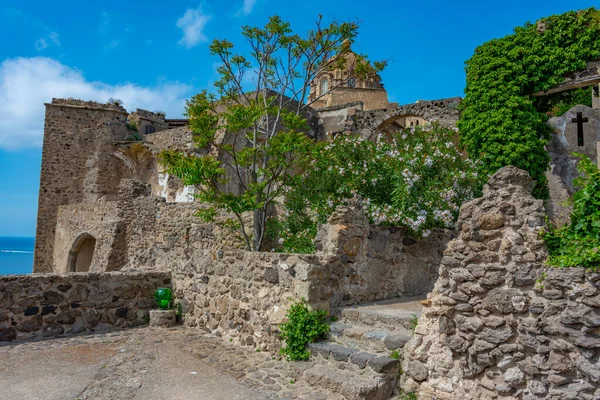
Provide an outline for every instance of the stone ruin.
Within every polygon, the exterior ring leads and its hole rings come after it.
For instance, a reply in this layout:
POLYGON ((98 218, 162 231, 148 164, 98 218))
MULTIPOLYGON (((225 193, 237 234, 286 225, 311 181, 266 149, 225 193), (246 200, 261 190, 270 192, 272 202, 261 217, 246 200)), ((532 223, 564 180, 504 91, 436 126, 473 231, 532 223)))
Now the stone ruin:
POLYGON ((591 399, 600 399, 600 273, 574 268, 564 270, 544 267, 546 249, 539 231, 545 227, 543 202, 531 196, 532 182, 527 173, 514 167, 505 167, 494 175, 484 189, 483 197, 463 204, 457 226, 458 237, 448 244, 439 271, 440 275, 424 309, 413 338, 404 349, 402 388, 417 392, 421 399, 591 399))
MULTIPOLYGON (((503 168, 490 179, 483 196, 462 206, 456 232, 437 229, 428 239, 414 240, 402 230, 371 225, 358 204, 338 208, 318 234, 316 255, 245 252, 235 238, 215 225, 202 223, 193 215, 202 205, 193 201, 194 190, 162 172, 157 156, 163 149, 194 152, 191 133, 184 120, 167 120, 163 114, 139 110, 130 114, 118 105, 56 98, 46 106, 46 113, 34 272, 43 274, 30 277, 0 277, 0 341, 69 334, 83 331, 98 332, 146 323, 152 303, 148 298, 154 286, 171 286, 181 304, 186 326, 200 327, 234 342, 274 352, 281 346, 277 330, 291 301, 304 297, 312 307, 327 310, 341 320, 332 324, 330 342, 313 344, 310 349, 317 364, 303 375, 310 384, 327 387, 349 399, 387 399, 395 388, 418 393, 420 399, 600 399, 600 274, 577 268, 562 270, 543 267, 546 253, 539 231, 545 227, 544 205, 531 196, 531 178, 514 167, 503 168), (391 350, 402 354, 400 387, 396 387, 399 362, 389 356, 391 350), (423 307, 419 301, 433 288, 411 339, 414 321, 423 307)), ((338 134, 354 134, 369 138, 404 128, 435 122, 454 128, 458 119, 460 98, 419 102, 401 107, 388 101, 379 77, 373 81, 362 81, 327 96, 307 110, 311 138, 324 141, 338 134)), ((548 147, 553 167, 548 173, 551 197, 548 207, 551 218, 558 222, 569 212, 559 203, 573 192, 576 162, 569 153, 578 150, 597 160, 600 137, 600 98, 594 98, 594 109, 578 105, 562 117, 549 121, 557 131, 548 147)), ((319 93, 344 76, 342 70, 315 80, 312 91, 319 93)), ((578 74, 569 84, 581 85, 578 74)))

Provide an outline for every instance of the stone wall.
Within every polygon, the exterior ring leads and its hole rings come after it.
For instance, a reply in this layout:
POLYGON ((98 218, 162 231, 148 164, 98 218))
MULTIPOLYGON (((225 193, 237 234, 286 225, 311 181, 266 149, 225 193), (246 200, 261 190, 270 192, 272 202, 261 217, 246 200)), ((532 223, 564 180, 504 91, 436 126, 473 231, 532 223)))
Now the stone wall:
POLYGON ((51 272, 55 238, 54 234, 57 220, 58 206, 96 200, 108 194, 114 186, 118 170, 107 156, 112 150, 111 141, 124 139, 128 134, 125 124, 127 113, 122 107, 106 104, 60 99, 53 99, 52 103, 46 104, 46 110, 40 184, 34 267, 34 272, 51 272))
POLYGON ((422 101, 385 110, 378 110, 357 112, 349 122, 349 128, 352 133, 359 134, 364 137, 369 138, 376 136, 378 133, 382 133, 380 128, 390 121, 408 116, 418 117, 430 123, 437 121, 440 125, 455 128, 460 116, 459 105, 462 98, 459 97, 430 101, 422 101))
POLYGON ((250 252, 239 250, 218 250, 203 257, 192 257, 184 264, 174 264, 173 285, 177 298, 182 299, 185 325, 203 327, 220 336, 228 336, 245 345, 254 345, 265 350, 273 350, 278 348, 278 325, 282 322, 290 302, 304 297, 315 307, 328 309, 328 298, 330 293, 325 284, 326 272, 316 256, 250 252))
POLYGON ((155 132, 162 131, 168 129, 168 125, 165 119, 165 115, 160 113, 156 113, 144 110, 138 108, 135 112, 129 114, 128 118, 129 122, 135 124, 139 134, 144 135, 150 134, 155 132))
POLYGON ((170 274, 162 272, 140 273, 114 273, 88 273, 61 275, 9 275, 0 277, 0 341, 7 341, 85 332, 104 332, 113 328, 123 328, 148 323, 149 310, 155 307, 153 295, 157 287, 171 287, 170 274))
POLYGON ((318 254, 327 266, 329 277, 328 285, 332 295, 331 307, 402 297, 423 296, 430 292, 437 277, 443 250, 454 235, 452 231, 435 229, 429 237, 416 240, 408 236, 403 229, 381 227, 370 224, 359 203, 349 207, 338 207, 336 211, 329 219, 327 224, 321 227, 317 237, 318 254))
POLYGON ((93 237, 96 241, 92 262, 89 270, 97 272, 118 270, 122 265, 123 259, 118 254, 122 247, 124 239, 124 233, 123 224, 120 218, 117 202, 107 202, 105 203, 83 203, 60 206, 58 213, 53 256, 53 272, 61 274, 71 272, 75 272, 74 265, 79 247, 86 237, 93 237))
POLYGON ((439 230, 428 238, 417 241, 408 237, 403 231, 371 226, 359 206, 339 207, 326 225, 322 226, 318 236, 318 252, 313 255, 267 253, 220 249, 175 249, 157 258, 163 267, 173 269, 173 282, 178 298, 183 298, 186 324, 205 327, 215 334, 228 336, 246 344, 255 344, 266 349, 274 349, 278 346, 277 331, 291 301, 305 298, 312 307, 329 311, 339 306, 370 301, 422 295, 430 291, 435 280, 443 249, 452 236, 452 232, 439 230))
POLYGON ((355 111, 362 111, 364 107, 364 103, 360 102, 355 102, 353 103, 346 104, 339 106, 327 107, 318 109, 318 120, 319 130, 321 133, 320 139, 328 139, 337 134, 343 132, 347 129, 347 120, 357 112, 355 111))
POLYGON ((561 270, 543 267, 547 251, 538 231, 545 227, 543 202, 531 197, 532 181, 527 173, 514 167, 505 167, 495 174, 485 187, 483 197, 462 205, 458 225, 459 237, 449 243, 440 267, 440 276, 430 297, 430 305, 424 309, 413 338, 404 349, 402 386, 407 391, 417 391, 419 398, 454 399, 600 399, 600 330, 600 274, 586 271, 579 268, 561 270))

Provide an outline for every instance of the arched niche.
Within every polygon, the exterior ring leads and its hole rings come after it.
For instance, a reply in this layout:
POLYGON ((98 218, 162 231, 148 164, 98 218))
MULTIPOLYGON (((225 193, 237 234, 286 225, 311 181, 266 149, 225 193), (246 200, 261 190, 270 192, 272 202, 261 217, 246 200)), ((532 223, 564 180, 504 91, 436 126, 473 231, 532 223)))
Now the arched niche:
POLYGON ((74 242, 69 253, 67 269, 68 272, 88 272, 92 263, 97 240, 91 235, 87 233, 83 233, 74 242))

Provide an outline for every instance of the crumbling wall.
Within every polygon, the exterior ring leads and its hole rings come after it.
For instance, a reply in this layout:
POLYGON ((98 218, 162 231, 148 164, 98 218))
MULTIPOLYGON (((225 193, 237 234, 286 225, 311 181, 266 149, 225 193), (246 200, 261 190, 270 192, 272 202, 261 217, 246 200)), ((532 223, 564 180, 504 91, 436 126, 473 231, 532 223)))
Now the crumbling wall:
POLYGON ((446 127, 455 128, 460 116, 459 105, 461 101, 460 97, 429 101, 420 101, 415 103, 384 110, 359 111, 348 121, 348 128, 352 133, 360 135, 366 138, 374 137, 378 133, 382 133, 380 127, 385 126, 386 122, 404 116, 410 116, 419 117, 430 123, 437 122, 441 125, 446 127))
POLYGON ((0 341, 6 341, 71 334, 82 332, 105 332, 113 328, 123 328, 147 323, 149 318, 149 310, 155 308, 154 291, 159 287, 171 287, 170 274, 163 272, 137 273, 114 273, 83 273, 63 275, 42 274, 38 275, 14 275, 0 276, 0 341))
POLYGON ((359 203, 348 207, 342 206, 337 208, 326 224, 321 227, 317 237, 317 245, 318 253, 326 262, 330 276, 330 281, 335 281, 332 306, 346 305, 386 299, 415 296, 423 296, 430 292, 438 276, 438 269, 445 246, 455 236, 452 231, 440 229, 434 230, 429 237, 417 239, 411 238, 403 228, 393 228, 371 225, 359 203))
POLYGON ((531 191, 533 182, 527 173, 514 167, 505 167, 491 177, 482 197, 462 205, 457 227, 459 234, 458 238, 449 243, 440 267, 440 276, 430 297, 430 305, 424 309, 413 337, 404 350, 402 387, 407 391, 417 391, 419 398, 456 399, 600 399, 600 365, 599 361, 600 337, 600 274, 577 268, 561 270, 543 267, 547 249, 538 232, 545 226, 543 202, 532 198, 531 191))

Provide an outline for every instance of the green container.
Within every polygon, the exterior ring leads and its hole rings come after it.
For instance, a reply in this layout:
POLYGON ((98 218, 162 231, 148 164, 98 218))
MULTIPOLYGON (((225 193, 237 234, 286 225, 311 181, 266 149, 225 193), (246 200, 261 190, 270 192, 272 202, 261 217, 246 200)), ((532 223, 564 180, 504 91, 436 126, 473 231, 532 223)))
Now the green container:
POLYGON ((170 288, 158 288, 155 292, 155 300, 157 305, 159 309, 163 310, 167 310, 171 308, 173 296, 172 292, 170 288))

